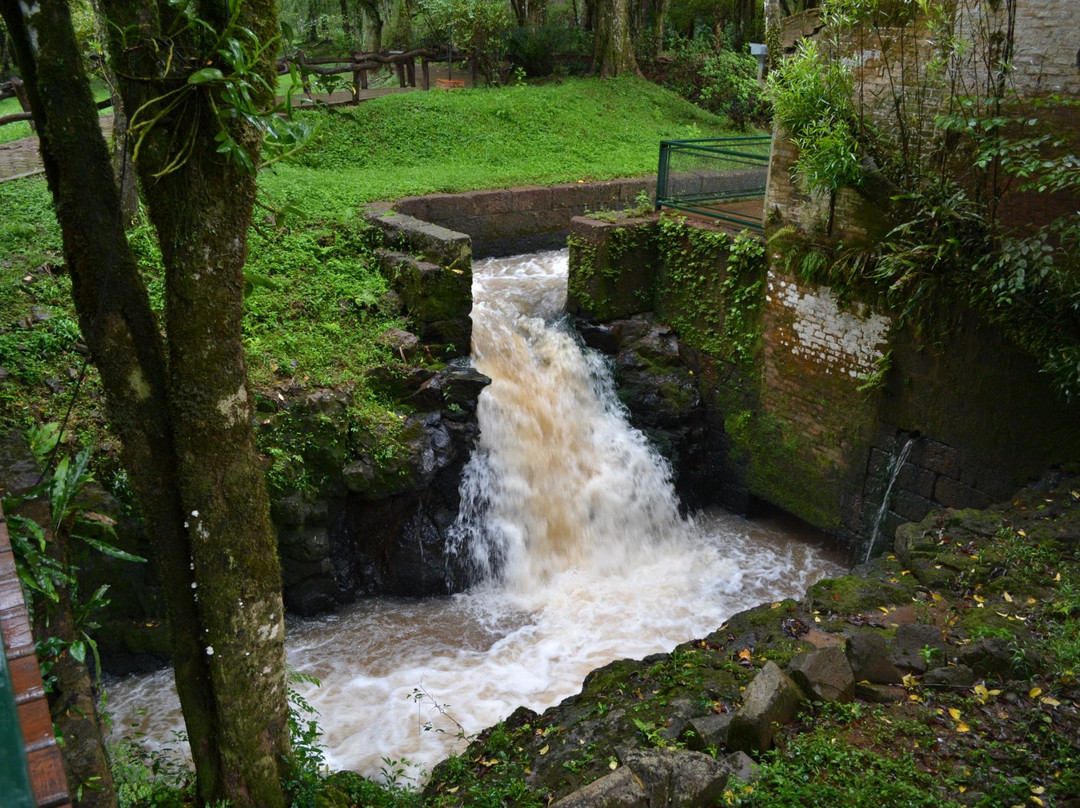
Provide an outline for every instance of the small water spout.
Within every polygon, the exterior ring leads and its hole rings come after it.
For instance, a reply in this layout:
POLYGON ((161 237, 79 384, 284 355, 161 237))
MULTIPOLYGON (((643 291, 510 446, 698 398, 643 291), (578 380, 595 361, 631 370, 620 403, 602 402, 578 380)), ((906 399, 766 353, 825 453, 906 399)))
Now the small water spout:
MULTIPOLYGON (((914 445, 918 441, 920 436, 916 434, 907 435, 898 452, 895 446, 885 471, 886 486, 882 495, 882 500, 875 517, 863 563, 869 562, 871 555, 886 516, 893 489, 902 468, 914 445)), ((896 442, 899 443, 899 435, 896 442)))

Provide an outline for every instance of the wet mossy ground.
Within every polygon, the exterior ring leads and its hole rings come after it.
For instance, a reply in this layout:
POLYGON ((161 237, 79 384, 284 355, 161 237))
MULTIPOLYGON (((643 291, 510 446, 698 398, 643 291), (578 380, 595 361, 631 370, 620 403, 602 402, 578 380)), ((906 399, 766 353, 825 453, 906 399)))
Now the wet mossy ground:
POLYGON ((818 582, 803 599, 762 605, 737 615, 711 634, 645 660, 620 660, 589 674, 580 693, 539 715, 523 708, 475 738, 465 751, 437 766, 421 797, 424 805, 545 805, 608 773, 627 749, 683 745, 690 718, 737 710, 743 690, 767 659, 784 666, 798 652, 844 641, 858 632, 878 633, 890 643, 904 624, 939 628, 943 652, 925 651, 931 668, 952 667, 985 643, 998 654, 970 686, 931 686, 913 669, 881 704, 861 700, 845 705, 806 703, 800 719, 780 731, 774 751, 761 755, 761 779, 751 787, 734 786, 726 796, 727 804, 753 806, 869 805, 1080 806, 1080 557, 1080 478, 1058 475, 987 511, 940 511, 901 529, 896 551, 857 568, 850 576, 818 582))

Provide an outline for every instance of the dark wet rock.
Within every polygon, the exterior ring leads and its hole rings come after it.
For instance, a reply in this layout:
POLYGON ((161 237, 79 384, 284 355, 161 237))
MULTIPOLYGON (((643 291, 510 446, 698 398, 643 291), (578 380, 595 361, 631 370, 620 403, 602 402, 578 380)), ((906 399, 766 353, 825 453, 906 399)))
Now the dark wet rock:
POLYGON ((309 616, 333 609, 337 605, 338 587, 329 576, 319 576, 312 578, 307 578, 292 586, 288 587, 284 590, 284 599, 286 608, 292 613, 304 616, 309 616))
POLYGON ((898 667, 908 669, 917 673, 923 673, 928 670, 944 666, 947 662, 946 655, 947 648, 941 628, 915 624, 904 624, 897 628, 893 650, 890 659, 898 667))
POLYGON ((313 525, 311 526, 286 528, 279 530, 279 545, 282 555, 290 559, 300 562, 314 562, 328 558, 330 546, 328 530, 324 525, 313 525))
POLYGON ((728 732, 728 748, 733 751, 762 752, 771 749, 775 724, 786 724, 795 718, 801 696, 798 686, 773 662, 768 661, 746 689, 743 700, 730 725, 728 732))
POLYGON ((273 503, 271 513, 274 523, 279 526, 295 526, 302 525, 310 513, 310 509, 301 494, 298 492, 282 498, 273 503))
POLYGON ((787 673, 809 699, 826 702, 850 702, 854 699, 855 678, 850 664, 843 649, 837 647, 817 649, 816 650, 796 656, 789 665, 787 673))
POLYGON ((552 807, 563 808, 691 808, 716 804, 735 766, 729 765, 698 752, 666 750, 636 750, 625 753, 621 760, 623 765, 615 771, 555 802, 552 807))
POLYGON ((929 671, 924 675, 922 681, 924 685, 943 687, 956 687, 965 688, 974 685, 976 678, 974 671, 966 665, 950 665, 929 671))
POLYGON ((983 637, 975 640, 959 649, 957 655, 958 661, 968 667, 978 676, 1000 676, 1006 679, 1013 678, 1013 673, 1022 673, 1022 670, 1015 670, 1015 667, 1023 667, 1022 660, 1015 660, 1013 650, 1008 640, 998 637, 983 637), (1020 663, 1014 667, 1014 661, 1020 663))
POLYGON ((846 647, 846 654, 852 669, 855 680, 879 684, 899 684, 902 680, 902 675, 889 658, 889 650, 884 638, 875 631, 864 631, 855 634, 848 639, 846 647))
POLYGON ((420 348, 420 341, 418 337, 410 332, 395 328, 390 328, 377 338, 377 343, 391 349, 395 356, 406 362, 416 355, 420 348))
POLYGON ((691 719, 684 728, 681 734, 681 738, 686 744, 687 748, 696 751, 705 751, 711 747, 721 749, 726 748, 728 729, 735 714, 730 713, 716 713, 691 719))
POLYGON ((856 699, 872 703, 887 704, 906 700, 907 692, 903 687, 892 685, 857 683, 855 690, 856 699))

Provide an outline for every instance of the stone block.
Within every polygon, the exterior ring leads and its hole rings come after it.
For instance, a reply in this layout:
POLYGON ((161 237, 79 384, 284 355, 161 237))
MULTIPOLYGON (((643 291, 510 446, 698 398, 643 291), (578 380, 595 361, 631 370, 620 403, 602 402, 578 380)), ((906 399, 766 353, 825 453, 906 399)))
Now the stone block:
POLYGON ((715 805, 722 796, 724 788, 733 773, 747 773, 754 777, 754 767, 742 759, 718 761, 698 752, 665 750, 634 750, 622 755, 620 768, 553 803, 552 808, 694 808, 715 805))
POLYGON ((396 211, 423 220, 428 221, 428 201, 430 197, 426 196, 412 196, 400 199, 395 202, 393 206, 396 211))
POLYGON ((510 212, 515 209, 514 200, 510 191, 503 189, 476 191, 460 195, 462 211, 465 215, 477 217, 485 217, 510 212))
POLYGON ((894 491, 891 509, 895 514, 905 521, 914 522, 920 521, 935 507, 935 503, 924 497, 909 491, 901 489, 894 491))
POLYGON ((933 498, 935 480, 937 479, 935 473, 927 469, 920 467, 909 462, 904 462, 897 476, 896 485, 897 489, 910 492, 925 499, 933 498))
POLYGON ((298 561, 284 555, 281 564, 284 587, 290 587, 308 578, 327 574, 331 572, 329 556, 313 561, 298 561))
POLYGON ((877 684, 868 684, 858 683, 856 687, 856 697, 863 701, 880 704, 887 704, 905 701, 907 697, 907 691, 902 686, 877 684))
POLYGON ((902 674, 890 660, 888 647, 883 636, 873 630, 855 634, 847 640, 846 653, 855 681, 865 681, 877 684, 899 684, 902 680, 902 674))
POLYGON ((769 661, 751 682, 744 694, 743 702, 729 726, 728 735, 728 748, 733 751, 754 752, 763 752, 771 748, 774 734, 774 725, 789 723, 797 713, 801 694, 797 685, 773 662, 769 661))
POLYGON ((813 700, 828 702, 851 702, 854 697, 855 679, 852 668, 843 649, 836 647, 828 647, 797 655, 789 665, 788 673, 806 696, 813 700))
POLYGON ((955 479, 959 479, 961 470, 961 457, 958 450, 936 441, 927 438, 915 445, 912 455, 912 462, 936 474, 955 479))
POLYGON ((934 499, 942 505, 957 509, 980 508, 988 507, 991 503, 989 497, 983 492, 965 485, 956 480, 945 477, 939 477, 935 486, 934 499))
POLYGON ((971 687, 975 682, 975 673, 969 666, 962 665, 951 665, 928 671, 923 678, 923 684, 928 686, 962 688, 971 687))
POLYGON ((513 210, 520 212, 525 211, 551 210, 552 206, 553 192, 551 187, 533 186, 524 186, 509 189, 513 196, 513 210))
POLYGON ((688 749, 696 751, 704 751, 711 747, 718 749, 726 748, 728 729, 735 714, 729 713, 715 713, 691 719, 683 730, 682 737, 688 749))
MULTIPOLYGON (((365 218, 383 231, 388 242, 394 247, 424 256, 427 260, 443 266, 467 267, 471 265, 471 241, 469 236, 411 216, 387 210, 381 205, 371 205, 365 209, 365 218)), ((429 212, 431 204, 429 199, 429 212)))
POLYGON ((282 555, 298 561, 318 561, 329 556, 329 538, 327 529, 323 526, 284 529, 279 534, 279 544, 282 555))
POLYGON ((946 645, 941 628, 933 626, 904 624, 897 627, 894 646, 890 659, 896 666, 909 669, 917 673, 923 673, 931 669, 942 667, 946 664, 946 645))
POLYGON ((293 586, 284 588, 283 596, 284 604, 289 612, 303 616, 309 616, 334 609, 337 605, 337 595, 339 589, 332 579, 326 576, 319 576, 305 579, 293 586))

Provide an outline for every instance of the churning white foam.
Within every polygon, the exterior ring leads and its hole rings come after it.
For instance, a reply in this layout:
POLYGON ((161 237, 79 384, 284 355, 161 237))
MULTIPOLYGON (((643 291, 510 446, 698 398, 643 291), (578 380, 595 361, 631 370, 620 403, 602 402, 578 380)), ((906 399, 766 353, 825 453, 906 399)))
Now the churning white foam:
MULTIPOLYGON (((470 559, 480 583, 464 595, 419 601, 376 598, 320 618, 289 622, 288 664, 321 680, 322 687, 298 686, 320 715, 329 765, 377 777, 386 760, 407 759, 423 770, 464 744, 448 714, 469 734, 495 723, 522 704, 539 711, 577 692, 586 673, 614 659, 640 657, 707 634, 736 612, 760 602, 800 595, 812 581, 843 569, 814 546, 781 529, 718 512, 699 515, 694 522, 681 520, 666 468, 628 422, 613 393, 610 374, 599 356, 583 349, 561 316, 566 290, 566 252, 477 263, 474 269, 474 362, 493 382, 480 398, 481 441, 466 474, 457 550, 470 559)), ((116 682, 109 690, 118 735, 133 721, 156 740, 181 727, 169 673, 116 682)))

